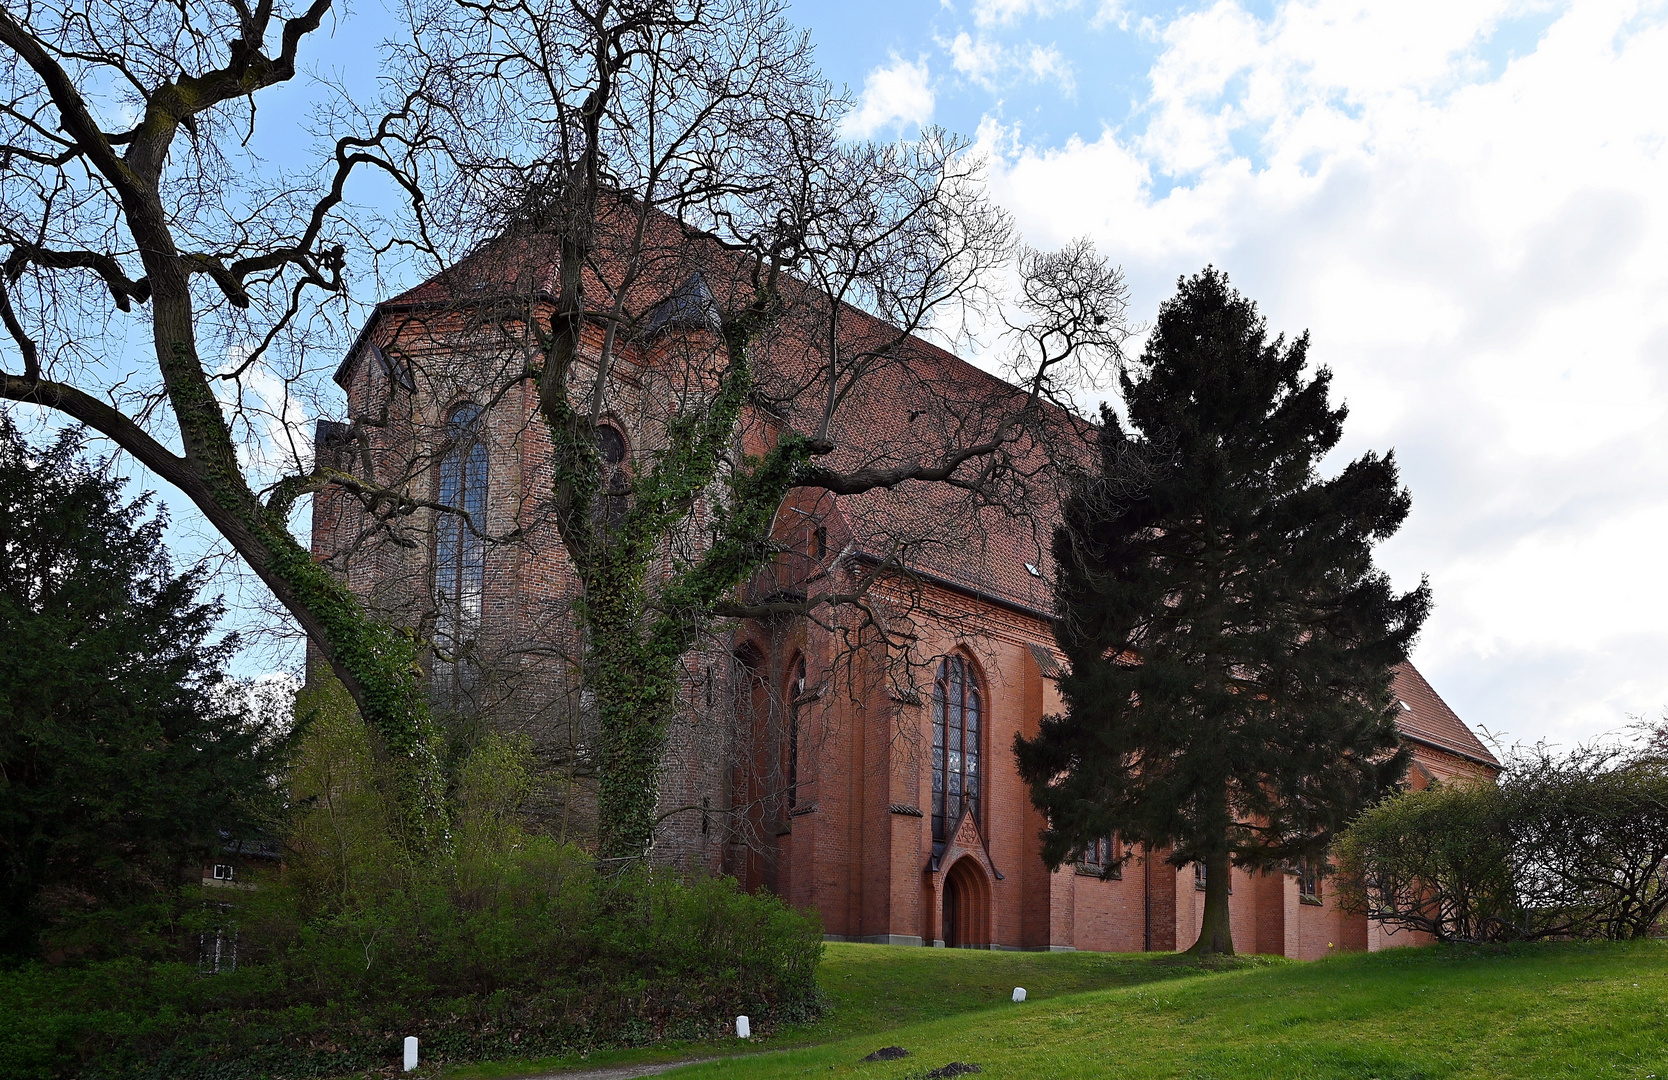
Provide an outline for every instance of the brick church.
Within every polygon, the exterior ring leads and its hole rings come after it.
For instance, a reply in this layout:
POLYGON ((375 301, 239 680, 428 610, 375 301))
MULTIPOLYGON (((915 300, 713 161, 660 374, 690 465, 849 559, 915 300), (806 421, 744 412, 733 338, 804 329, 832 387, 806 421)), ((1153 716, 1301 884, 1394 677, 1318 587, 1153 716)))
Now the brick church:
MULTIPOLYGON (((789 500, 776 519, 781 555, 742 591, 752 598, 804 593, 818 581, 870 580, 866 601, 805 616, 761 617, 727 625, 686 658, 685 704, 665 764, 655 859, 686 869, 723 873, 819 914, 830 940, 1003 949, 1132 951, 1186 949, 1196 939, 1203 906, 1202 874, 1106 838, 1072 865, 1050 872, 1039 858, 1041 822, 1013 765, 1012 743, 1061 706, 1055 685, 1060 662, 1051 634, 1048 547, 1052 503, 1030 517, 965 505, 953 491, 908 486, 852 497, 810 492, 789 500)), ((353 425, 321 421, 315 446, 322 462, 408 493, 396 511, 338 492, 315 497, 312 548, 375 609, 437 643, 429 669, 438 707, 527 734, 540 760, 542 828, 583 843, 588 839, 591 774, 585 749, 595 722, 578 672, 573 573, 542 503, 551 488, 550 445, 533 385, 490 351, 473 350, 469 296, 506 276, 444 276, 379 305, 337 372, 353 425), (466 514, 432 513, 438 503, 466 514)), ((677 351, 711 333, 699 305, 712 286, 696 275, 674 288, 622 340, 597 438, 606 467, 624 476, 658 438, 650 418, 674 385, 677 351)), ((881 456, 915 453, 912 440, 932 442, 930 402, 972 403, 957 416, 1023 392, 915 336, 846 406, 862 410, 847 439, 881 456)), ((1233 873, 1231 912, 1237 949, 1302 958, 1411 943, 1335 906, 1324 876, 1299 866, 1286 873, 1233 873)), ((1413 785, 1496 774, 1500 765, 1410 663, 1393 677, 1413 785)), ((790 421, 804 387, 753 404, 737 441, 757 453, 790 421)), ((858 328, 881 334, 879 321, 843 308, 858 328)), ((604 331, 587 329, 587 349, 603 348, 604 331)))

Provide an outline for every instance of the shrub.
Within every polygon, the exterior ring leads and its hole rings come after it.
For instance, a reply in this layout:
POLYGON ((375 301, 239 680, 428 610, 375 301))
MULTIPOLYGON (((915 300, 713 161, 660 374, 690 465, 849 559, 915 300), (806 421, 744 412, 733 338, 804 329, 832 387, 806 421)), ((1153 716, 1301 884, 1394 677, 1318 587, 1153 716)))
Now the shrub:
MULTIPOLYGON (((761 1031, 778 1022, 812 1020, 821 1009, 815 974, 822 952, 820 924, 772 897, 745 895, 732 880, 681 876, 643 866, 605 873, 587 852, 523 830, 518 809, 530 786, 525 743, 487 734, 463 757, 453 775, 449 847, 419 861, 390 839, 396 820, 382 796, 381 766, 345 693, 315 687, 301 704, 308 731, 291 780, 295 806, 284 873, 236 896, 237 970, 207 977, 192 963, 131 958, 55 968, 35 964, 0 978, 0 1080, 28 1076, 216 1078, 319 1076, 387 1065, 398 1059, 400 1037, 418 1035, 427 1061, 537 1056, 721 1034, 736 1013, 752 1015, 761 1031)), ((202 897, 224 905, 227 889, 202 897)))
MULTIPOLYGON (((465 910, 443 891, 419 890, 379 908, 310 919, 274 956, 215 977, 202 975, 194 964, 128 958, 54 967, 38 964, 0 973, 0 1077, 173 1078, 309 1077, 384 1066, 398 1059, 401 1036, 420 1036, 426 1061, 541 1056, 722 1034, 736 1013, 752 1015, 758 1028, 815 1019, 821 1008, 814 975, 822 951, 820 925, 771 898, 746 895, 729 879, 678 880, 641 871, 608 880, 568 849, 545 849, 567 876, 560 892, 516 887, 497 894, 503 901, 465 910)), ((552 868, 528 859, 529 880, 552 868)))
POLYGON ((1335 846, 1345 905, 1393 925, 1424 931, 1443 941, 1513 941, 1555 937, 1624 939, 1645 937, 1659 928, 1668 909, 1668 759, 1648 748, 1636 753, 1605 747, 1582 747, 1560 757, 1539 746, 1512 754, 1500 785, 1476 783, 1400 793, 1362 814, 1335 846))
POLYGON ((1517 925, 1509 861, 1510 844, 1503 795, 1493 784, 1475 783, 1404 792, 1386 799, 1362 813, 1342 835, 1334 848, 1340 899, 1345 908, 1398 927, 1427 932, 1440 941, 1482 942, 1515 938, 1517 925))
POLYGON ((1514 879, 1529 935, 1623 940, 1647 937, 1659 925, 1668 906, 1668 760, 1647 753, 1632 755, 1612 748, 1583 747, 1559 758, 1538 747, 1515 755, 1502 788, 1513 841, 1514 879))

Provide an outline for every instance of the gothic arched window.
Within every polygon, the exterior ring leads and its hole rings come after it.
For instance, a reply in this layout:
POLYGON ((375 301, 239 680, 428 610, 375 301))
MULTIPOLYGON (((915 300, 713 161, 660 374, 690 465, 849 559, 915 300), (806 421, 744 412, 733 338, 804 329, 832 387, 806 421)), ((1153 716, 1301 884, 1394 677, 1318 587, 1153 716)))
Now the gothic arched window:
POLYGON ((442 512, 437 523, 435 556, 436 644, 442 655, 435 666, 438 688, 454 693, 467 687, 469 667, 463 659, 479 631, 485 576, 485 526, 488 462, 488 449, 482 436, 483 411, 474 404, 464 403, 451 410, 445 429, 447 445, 439 466, 438 502, 458 512, 442 512))
POLYGON ((628 448, 623 432, 611 424, 601 423, 594 429, 601 471, 599 490, 593 505, 593 521, 611 532, 619 527, 625 517, 629 484, 625 464, 628 448))
POLYGON ((785 753, 787 805, 791 810, 798 805, 800 723, 800 700, 806 692, 807 669, 803 656, 799 656, 790 667, 790 675, 788 689, 788 729, 786 733, 787 744, 785 753))
POLYGON ((934 841, 947 841, 947 831, 954 826, 964 801, 976 822, 980 819, 981 782, 980 775, 982 699, 975 675, 963 657, 952 654, 941 663, 935 683, 933 698, 933 782, 932 826, 934 841))

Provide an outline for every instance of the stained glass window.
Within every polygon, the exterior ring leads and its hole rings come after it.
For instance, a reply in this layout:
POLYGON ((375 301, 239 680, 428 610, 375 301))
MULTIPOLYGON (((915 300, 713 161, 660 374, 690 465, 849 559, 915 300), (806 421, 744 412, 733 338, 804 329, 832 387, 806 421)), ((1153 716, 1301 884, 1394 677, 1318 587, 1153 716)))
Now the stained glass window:
POLYGON ((462 404, 452 410, 445 428, 447 445, 439 465, 438 502, 457 511, 438 515, 435 555, 436 645, 440 653, 436 665, 437 691, 453 699, 473 683, 473 668, 467 659, 479 630, 484 589, 486 543, 484 536, 487 488, 488 450, 482 435, 482 410, 474 404, 462 404))
POLYGON ((1299 860, 1297 866, 1297 874, 1299 885, 1300 899, 1307 903, 1317 904, 1321 903, 1321 886, 1319 866, 1316 860, 1305 857, 1299 860))
POLYGON ((954 827, 964 801, 976 821, 980 820, 981 781, 980 776, 982 697, 973 672, 962 656, 949 656, 941 663, 935 684, 933 699, 933 783, 932 824, 934 841, 948 840, 948 830, 954 827))
POLYGON ((625 438, 619 429, 609 424, 599 424, 594 431, 601 468, 600 488, 593 505, 593 521, 609 533, 617 530, 625 518, 629 485, 625 466, 628 450, 625 438))
POLYGON ((798 805, 800 720, 801 697, 805 694, 807 673, 804 657, 799 657, 791 667, 788 691, 788 724, 786 754, 786 779, 787 805, 791 809, 798 805))
POLYGON ((1114 835, 1107 835, 1092 842, 1085 847, 1082 857, 1081 864, 1085 870, 1117 880, 1122 878, 1122 847, 1114 835))

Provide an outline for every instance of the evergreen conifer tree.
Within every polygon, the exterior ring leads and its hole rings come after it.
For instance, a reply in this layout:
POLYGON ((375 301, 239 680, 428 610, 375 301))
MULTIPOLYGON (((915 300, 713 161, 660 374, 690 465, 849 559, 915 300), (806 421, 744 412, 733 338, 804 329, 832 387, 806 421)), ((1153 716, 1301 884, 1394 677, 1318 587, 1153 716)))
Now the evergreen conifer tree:
POLYGON ((1058 867, 1107 835, 1206 869, 1206 904, 1196 953, 1232 953, 1228 906, 1230 865, 1262 871, 1321 856, 1340 827, 1398 783, 1408 763, 1395 727, 1390 668, 1404 659, 1431 606, 1428 582, 1399 595, 1372 560, 1373 545, 1397 531, 1411 507, 1392 454, 1366 453, 1328 480, 1318 476, 1319 461, 1339 442, 1347 409, 1329 404, 1330 371, 1304 376, 1309 337, 1270 339, 1254 304, 1231 288, 1225 274, 1207 267, 1164 304, 1142 359, 1121 380, 1131 430, 1104 409, 1099 471, 1076 486, 1056 536, 1056 637, 1070 664, 1059 684, 1066 712, 1045 719, 1035 739, 1015 739, 1021 773, 1048 821, 1043 858, 1058 867), (1130 461, 1142 460, 1149 475, 1138 496, 1127 497, 1130 461))
POLYGON ((214 634, 222 607, 197 601, 203 570, 174 574, 162 543, 162 516, 147 514, 149 498, 123 501, 121 481, 86 466, 77 433, 66 432, 45 450, 31 450, 5 415, 0 413, 0 961, 34 956, 42 930, 76 916, 102 913, 125 937, 119 948, 137 948, 135 915, 167 908, 186 874, 221 849, 223 830, 243 839, 272 819, 280 804, 276 774, 291 741, 275 715, 260 715, 222 672, 238 640, 214 634))

